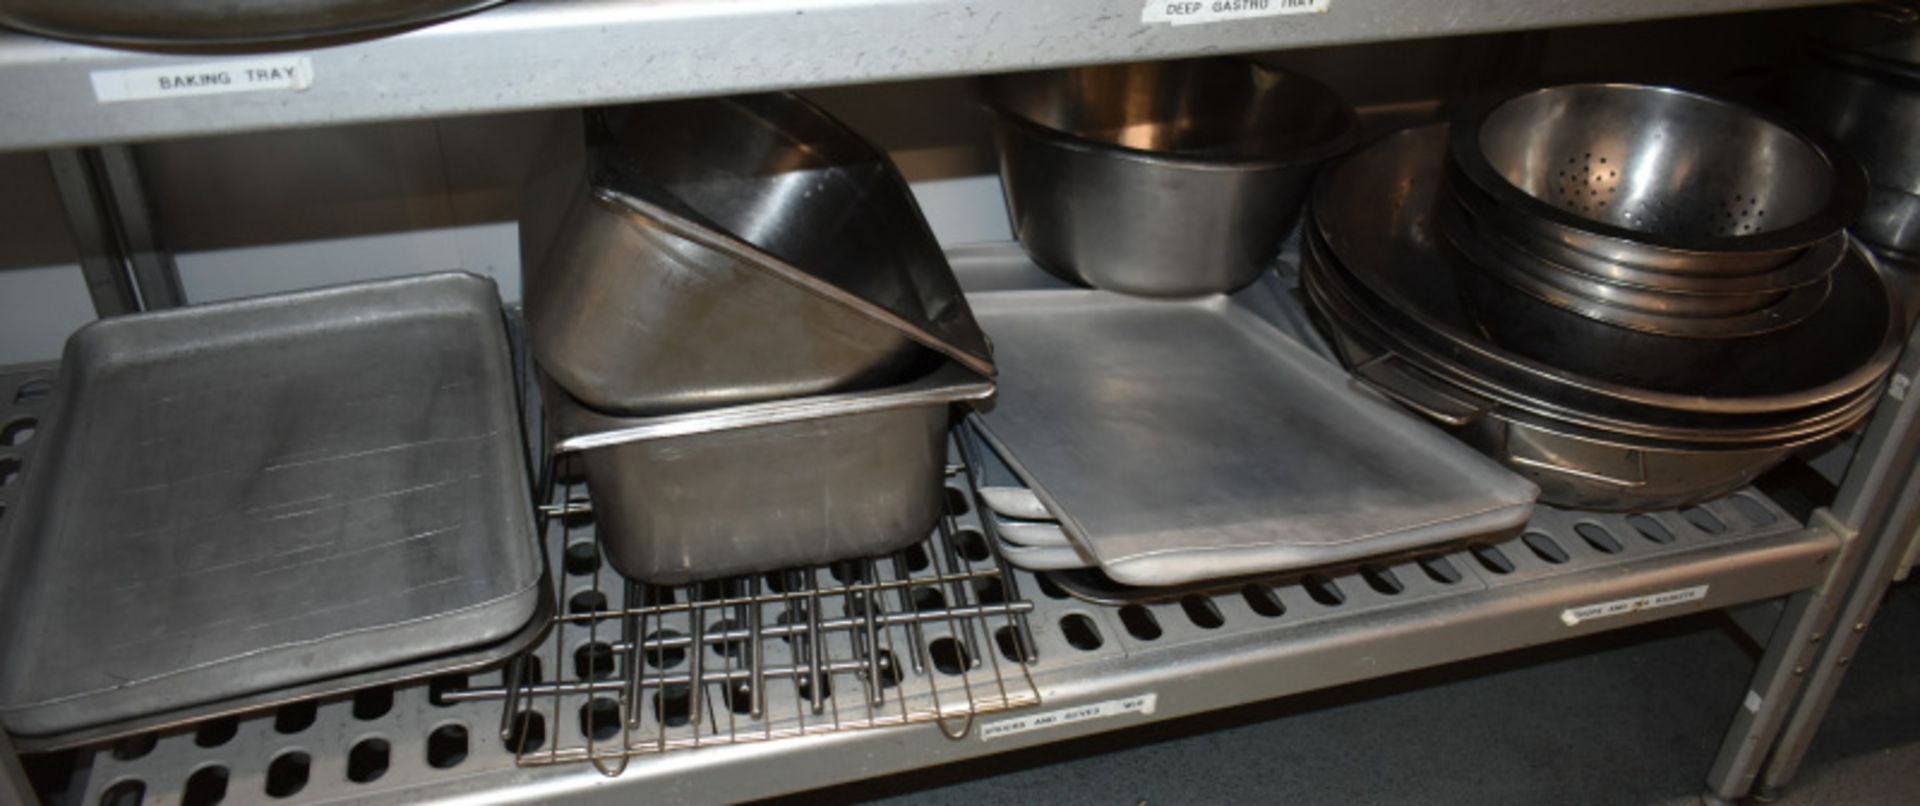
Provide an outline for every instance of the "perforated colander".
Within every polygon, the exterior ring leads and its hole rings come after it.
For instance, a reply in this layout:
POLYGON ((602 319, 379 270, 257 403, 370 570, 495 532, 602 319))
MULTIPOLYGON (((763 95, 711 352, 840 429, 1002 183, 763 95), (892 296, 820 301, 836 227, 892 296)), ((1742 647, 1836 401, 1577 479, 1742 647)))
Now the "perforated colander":
POLYGON ((1576 84, 1530 91, 1470 109, 1452 140, 1452 159, 1467 179, 1538 227, 1553 227, 1589 239, 1584 248, 1612 257, 1619 251, 1636 260, 1632 247, 1677 250, 1684 255, 1647 257, 1667 270, 1713 270, 1686 264, 1742 253, 1768 252, 1727 270, 1748 271, 1790 259, 1794 251, 1839 231, 1859 210, 1858 166, 1837 164, 1818 141, 1737 104, 1670 88, 1619 84, 1576 84))

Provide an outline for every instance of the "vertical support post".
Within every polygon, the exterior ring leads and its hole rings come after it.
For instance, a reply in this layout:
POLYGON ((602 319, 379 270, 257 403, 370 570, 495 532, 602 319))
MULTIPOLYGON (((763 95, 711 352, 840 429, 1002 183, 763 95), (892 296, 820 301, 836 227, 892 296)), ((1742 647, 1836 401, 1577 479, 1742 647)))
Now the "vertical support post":
POLYGON ((49 160, 96 313, 103 317, 180 306, 186 301, 172 256, 164 250, 132 149, 127 146, 96 147, 50 151, 49 160))
MULTIPOLYGON (((1815 513, 1815 522, 1842 537, 1842 549, 1826 579, 1817 588, 1791 598, 1757 670, 1741 710, 1737 712, 1708 777, 1708 796, 1730 802, 1750 796, 1764 764, 1770 772, 1762 783, 1774 788, 1787 781, 1831 696, 1831 690, 1809 690, 1810 685, 1833 688, 1851 652, 1836 652, 1835 646, 1849 644, 1848 636, 1832 637, 1841 616, 1859 611, 1860 584, 1869 577, 1890 576, 1893 561, 1915 502, 1913 467, 1920 458, 1920 391, 1911 387, 1920 373, 1920 331, 1913 332, 1844 477, 1833 507, 1815 513)), ((1870 597, 1875 601, 1886 582, 1883 578, 1870 597)))

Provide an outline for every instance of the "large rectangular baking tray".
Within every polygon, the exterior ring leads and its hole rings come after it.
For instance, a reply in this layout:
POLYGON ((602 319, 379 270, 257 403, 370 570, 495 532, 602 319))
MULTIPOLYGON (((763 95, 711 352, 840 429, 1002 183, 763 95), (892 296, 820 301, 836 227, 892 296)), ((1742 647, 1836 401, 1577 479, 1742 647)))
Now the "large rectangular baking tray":
POLYGON ((1223 296, 1180 302, 1140 300, 1098 291, 1035 291, 977 294, 970 301, 995 346, 1000 386, 996 407, 977 418, 982 434, 1108 576, 1124 584, 1152 586, 1328 565, 1410 550, 1522 525, 1538 492, 1532 485, 1437 430, 1350 388, 1343 373, 1223 296))
POLYGON ((511 366, 497 293, 489 280, 453 273, 368 283, 107 320, 85 327, 69 341, 47 429, 0 559, 0 723, 16 734, 46 737, 248 702, 351 676, 361 684, 426 674, 440 664, 468 667, 527 633, 545 599, 511 366))

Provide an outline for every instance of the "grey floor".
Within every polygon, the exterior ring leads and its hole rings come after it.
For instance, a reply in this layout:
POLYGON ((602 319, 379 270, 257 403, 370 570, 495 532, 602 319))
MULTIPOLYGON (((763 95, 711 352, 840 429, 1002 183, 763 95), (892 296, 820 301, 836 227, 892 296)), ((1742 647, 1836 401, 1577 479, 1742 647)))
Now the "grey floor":
MULTIPOLYGON (((1314 695, 1284 699, 1233 712, 1205 715, 1050 747, 815 792, 789 800, 798 803, 869 801, 892 806, 938 803, 1045 803, 1054 806, 1248 802, 1326 804, 1468 803, 1479 804, 1694 804, 1726 721, 1743 695, 1758 650, 1718 616, 1698 616, 1495 659, 1457 665, 1314 695)), ((1795 785, 1781 802, 1792 804, 1920 804, 1920 625, 1920 586, 1906 583, 1891 592, 1795 785)))

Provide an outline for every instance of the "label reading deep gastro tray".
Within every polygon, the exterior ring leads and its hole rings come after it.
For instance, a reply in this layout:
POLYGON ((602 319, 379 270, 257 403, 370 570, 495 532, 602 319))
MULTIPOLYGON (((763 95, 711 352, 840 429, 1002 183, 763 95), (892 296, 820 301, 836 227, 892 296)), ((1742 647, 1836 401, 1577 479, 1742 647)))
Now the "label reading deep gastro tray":
POLYGON ((1561 615, 1562 622, 1571 627, 1587 621, 1677 605, 1706 598, 1709 588, 1706 584, 1633 598, 1623 599, 1566 609, 1561 615))
POLYGON ((1169 23, 1175 26, 1285 15, 1325 13, 1329 8, 1331 0, 1150 0, 1143 9, 1141 19, 1143 23, 1169 23))
POLYGON ((312 86, 314 75, 311 59, 303 55, 241 59, 157 67, 93 71, 91 79, 96 99, 103 103, 229 93, 267 91, 302 91, 312 86))
POLYGON ((983 741, 1032 731, 1059 727, 1080 722, 1135 713, 1153 714, 1158 696, 1152 691, 1130 697, 1034 714, 1028 714, 984 723, 979 732, 983 741))

